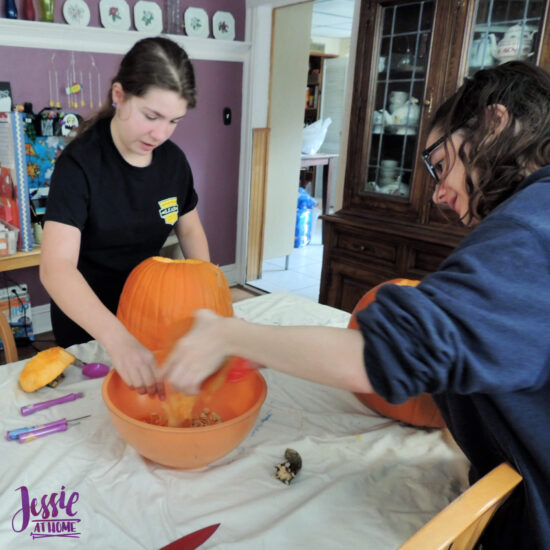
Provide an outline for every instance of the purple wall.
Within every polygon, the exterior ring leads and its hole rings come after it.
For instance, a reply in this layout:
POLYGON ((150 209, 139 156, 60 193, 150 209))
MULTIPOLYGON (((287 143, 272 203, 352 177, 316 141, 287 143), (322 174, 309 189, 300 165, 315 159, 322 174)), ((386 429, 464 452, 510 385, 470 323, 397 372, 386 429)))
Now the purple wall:
MULTIPOLYGON (((194 64, 198 91, 197 107, 189 112, 179 125, 172 138, 185 152, 192 167, 199 199, 198 209, 208 237, 213 262, 220 265, 235 263, 241 118, 242 78, 242 63, 195 60, 194 64), (223 125, 222 113, 225 106, 232 109, 232 125, 223 125)), ((82 74, 85 106, 69 109, 63 89, 67 79, 67 70, 71 68, 72 53, 68 51, 24 48, 0 47, 0 81, 10 81, 14 103, 32 102, 35 113, 49 104, 50 98, 50 74, 54 85, 54 73, 58 73, 58 97, 63 109, 77 112, 85 118, 98 107, 98 99, 104 102, 110 81, 117 69, 121 55, 75 52, 74 57, 77 82, 82 74), (92 97, 93 109, 90 109, 89 74, 92 75, 92 97), (97 68, 92 65, 92 58, 97 68)), ((218 10, 230 11, 235 17, 237 40, 243 40, 244 34, 245 0, 197 0, 193 5, 205 9, 210 17, 218 10)), ((48 302, 48 297, 38 278, 38 267, 11 271, 7 275, 16 282, 28 284, 33 307, 48 302)), ((62 2, 56 2, 55 22, 65 23, 61 12, 62 2)), ((99 26, 99 8, 92 10, 91 26, 99 26)), ((90 7, 99 5, 97 1, 87 0, 90 7)), ((131 8, 137 0, 127 0, 131 8)), ((188 4, 181 4, 183 13, 188 4)), ((3 16, 3 1, 0 10, 3 16)), ((136 41, 141 36, 136 32, 136 41)))

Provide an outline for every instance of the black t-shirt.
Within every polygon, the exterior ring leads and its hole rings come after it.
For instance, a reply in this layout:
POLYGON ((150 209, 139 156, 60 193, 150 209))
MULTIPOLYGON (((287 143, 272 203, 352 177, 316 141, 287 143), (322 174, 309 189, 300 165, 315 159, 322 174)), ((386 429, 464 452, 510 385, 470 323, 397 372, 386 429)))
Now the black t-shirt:
POLYGON ((110 119, 98 121, 88 130, 67 145, 57 161, 53 172, 44 221, 57 221, 77 228, 82 232, 78 268, 99 298, 111 311, 115 312, 123 285, 131 270, 144 259, 157 255, 178 218, 195 208, 198 198, 194 188, 192 173, 184 153, 171 140, 154 149, 151 165, 144 167, 135 167, 126 162, 115 147, 110 130, 110 119))

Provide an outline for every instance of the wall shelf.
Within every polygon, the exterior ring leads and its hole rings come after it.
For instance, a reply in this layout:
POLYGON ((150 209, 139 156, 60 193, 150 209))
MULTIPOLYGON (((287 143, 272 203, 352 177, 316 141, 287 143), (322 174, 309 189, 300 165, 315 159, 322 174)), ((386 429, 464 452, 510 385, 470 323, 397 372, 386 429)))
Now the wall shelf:
POLYGON ((38 266, 40 263, 40 247, 35 247, 31 252, 18 252, 12 255, 0 257, 0 272, 29 267, 38 266))
MULTIPOLYGON (((100 27, 81 27, 64 24, 35 21, 15 20, 0 18, 0 46, 21 47, 101 53, 120 54, 126 53, 136 41, 147 36, 156 35, 132 30, 124 31, 113 30, 100 27)), ((250 43, 239 41, 219 40, 212 38, 198 38, 181 35, 172 35, 166 34, 165 36, 179 43, 193 60, 244 61, 249 57, 250 43)))
MULTIPOLYGON (((40 263, 40 258, 41 250, 39 246, 35 246, 34 250, 27 252, 23 252, 19 251, 12 255, 8 256, 0 256, 0 272, 29 267, 38 266, 40 263)), ((179 244, 178 238, 172 230, 165 242, 161 250, 167 247, 172 247, 179 244)))

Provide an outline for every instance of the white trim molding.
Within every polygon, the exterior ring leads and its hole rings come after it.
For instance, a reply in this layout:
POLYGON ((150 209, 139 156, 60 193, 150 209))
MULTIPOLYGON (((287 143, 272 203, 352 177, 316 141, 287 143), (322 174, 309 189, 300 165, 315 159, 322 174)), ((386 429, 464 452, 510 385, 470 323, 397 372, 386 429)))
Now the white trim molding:
POLYGON ((32 328, 34 335, 52 331, 52 328, 50 314, 50 303, 31 307, 32 328))
POLYGON ((314 1, 312 0, 246 0, 246 8, 255 8, 263 6, 266 6, 273 9, 306 2, 307 1, 314 1))
MULTIPOLYGON (((0 46, 20 47, 116 54, 124 54, 132 47, 135 42, 147 36, 155 36, 143 32, 133 31, 121 31, 96 27, 80 27, 63 24, 0 18, 0 46)), ((248 58, 250 47, 249 43, 240 41, 218 40, 211 38, 198 38, 179 35, 164 35, 179 43, 186 51, 191 59, 198 60, 233 61, 242 62, 248 58)))
POLYGON ((235 264, 232 264, 224 266, 219 266, 220 269, 224 274, 226 278, 227 282, 230 287, 241 283, 239 266, 235 264))

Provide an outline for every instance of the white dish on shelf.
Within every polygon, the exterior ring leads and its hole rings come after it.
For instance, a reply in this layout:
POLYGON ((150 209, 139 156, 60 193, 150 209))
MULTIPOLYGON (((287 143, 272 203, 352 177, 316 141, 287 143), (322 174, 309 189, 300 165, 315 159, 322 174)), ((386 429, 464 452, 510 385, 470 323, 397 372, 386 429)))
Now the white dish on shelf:
POLYGON ((209 21, 207 12, 201 8, 190 7, 186 9, 184 16, 185 31, 188 36, 206 38, 210 35, 209 26, 209 21))
POLYGON ((393 124, 386 127, 389 133, 395 135, 403 135, 412 136, 416 135, 417 131, 416 127, 404 124, 393 124))
POLYGON ((134 6, 134 24, 137 30, 139 31, 157 34, 161 33, 163 29, 162 11, 158 4, 154 2, 145 0, 139 0, 134 6))
POLYGON ((235 21, 233 16, 231 13, 223 11, 217 11, 214 15, 212 20, 213 26, 213 34, 216 39, 231 40, 235 40, 235 21))
POLYGON ((63 15, 66 21, 69 25, 80 26, 87 26, 90 21, 90 10, 87 4, 82 0, 66 0, 63 6, 63 15))
POLYGON ((106 28, 120 30, 129 30, 131 23, 130 9, 128 3, 124 0, 100 0, 99 9, 100 7, 100 16, 101 24, 106 28))

